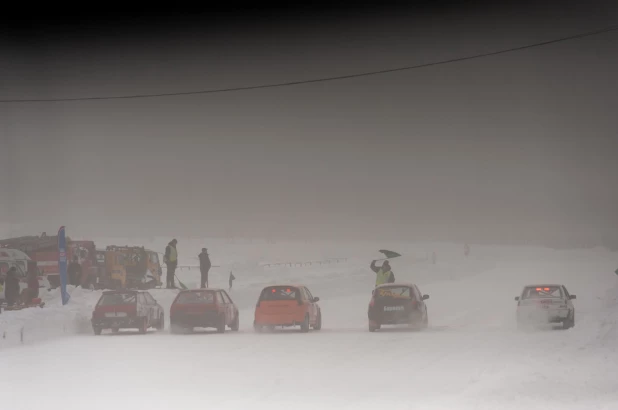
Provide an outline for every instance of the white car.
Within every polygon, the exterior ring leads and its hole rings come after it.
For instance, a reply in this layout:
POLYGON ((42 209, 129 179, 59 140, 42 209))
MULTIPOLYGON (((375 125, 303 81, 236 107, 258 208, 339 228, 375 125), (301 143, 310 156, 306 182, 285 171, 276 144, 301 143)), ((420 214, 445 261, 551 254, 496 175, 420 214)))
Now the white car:
POLYGON ((561 323, 564 329, 572 328, 575 324, 575 310, 572 300, 576 299, 576 295, 569 294, 565 286, 560 284, 543 284, 541 285, 528 285, 524 287, 521 295, 514 299, 518 301, 517 310, 517 324, 519 328, 531 325, 561 323))

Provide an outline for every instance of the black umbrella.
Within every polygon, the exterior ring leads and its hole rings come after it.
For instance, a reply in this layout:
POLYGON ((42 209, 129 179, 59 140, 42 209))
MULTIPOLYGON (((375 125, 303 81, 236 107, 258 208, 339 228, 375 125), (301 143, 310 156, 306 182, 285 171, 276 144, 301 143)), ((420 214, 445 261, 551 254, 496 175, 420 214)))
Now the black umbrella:
POLYGON ((402 256, 401 254, 388 250, 379 250, 379 252, 385 255, 385 258, 378 260, 384 260, 398 257, 402 256))

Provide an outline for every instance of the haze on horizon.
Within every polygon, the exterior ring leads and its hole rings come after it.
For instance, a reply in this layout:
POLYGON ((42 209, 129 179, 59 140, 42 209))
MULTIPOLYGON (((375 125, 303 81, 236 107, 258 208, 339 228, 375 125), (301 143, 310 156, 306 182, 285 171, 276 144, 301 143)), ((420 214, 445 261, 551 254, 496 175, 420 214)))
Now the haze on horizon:
MULTIPOLYGON (((585 246, 601 245, 618 246, 618 116, 618 33, 603 35, 476 60, 378 76, 253 91, 166 98, 0 105, 2 128, 0 222, 22 225, 32 233, 53 232, 60 224, 92 236, 186 235, 324 239, 384 239, 585 246)), ((511 8, 448 12, 439 15, 385 12, 319 19, 256 20, 252 25, 186 26, 149 34, 81 37, 71 41, 54 39, 4 47, 9 58, 0 65, 0 77, 6 79, 0 92, 0 99, 70 97, 190 91, 327 77, 435 61, 534 43, 609 26, 618 21, 615 4, 598 2, 595 6, 549 7, 523 11, 511 8)))

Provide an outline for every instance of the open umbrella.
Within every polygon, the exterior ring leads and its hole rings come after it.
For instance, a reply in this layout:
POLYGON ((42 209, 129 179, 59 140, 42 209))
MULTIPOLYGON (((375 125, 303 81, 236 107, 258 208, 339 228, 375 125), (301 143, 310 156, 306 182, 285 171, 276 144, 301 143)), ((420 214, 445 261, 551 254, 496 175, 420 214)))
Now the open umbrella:
POLYGON ((379 250, 379 252, 385 255, 385 258, 378 260, 384 260, 398 257, 402 256, 401 254, 388 250, 379 250))

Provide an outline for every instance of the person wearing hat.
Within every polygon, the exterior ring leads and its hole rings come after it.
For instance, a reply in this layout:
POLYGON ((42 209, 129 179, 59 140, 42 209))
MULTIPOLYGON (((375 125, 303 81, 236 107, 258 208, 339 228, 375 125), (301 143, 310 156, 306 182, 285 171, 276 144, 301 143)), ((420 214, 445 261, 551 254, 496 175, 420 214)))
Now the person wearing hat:
POLYGON ((178 241, 174 238, 167 246, 165 251, 164 260, 167 266, 166 288, 176 289, 174 278, 175 276, 175 271, 177 267, 178 263, 178 255, 176 246, 178 241))
POLYGON ((207 252, 207 248, 202 248, 202 252, 198 256, 200 261, 201 283, 201 288, 208 288, 208 274, 211 267, 211 262, 209 256, 207 252))
POLYGON ((395 278, 391 268, 388 260, 384 261, 381 267, 376 267, 376 262, 377 261, 373 260, 370 267, 376 274, 376 280, 375 285, 376 287, 385 283, 391 283, 395 282, 395 278))

